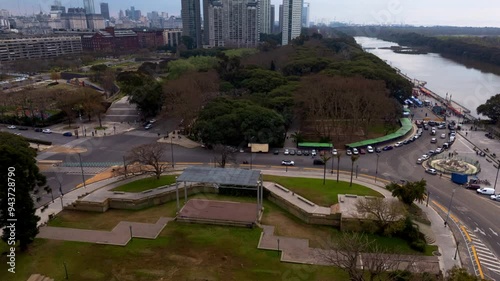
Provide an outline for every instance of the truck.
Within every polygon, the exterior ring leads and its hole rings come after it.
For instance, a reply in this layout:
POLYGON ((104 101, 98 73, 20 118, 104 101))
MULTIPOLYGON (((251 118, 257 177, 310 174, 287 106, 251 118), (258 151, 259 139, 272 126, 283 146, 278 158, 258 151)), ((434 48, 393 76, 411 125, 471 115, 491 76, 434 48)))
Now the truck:
POLYGON ((453 182, 459 184, 464 184, 468 183, 468 176, 465 174, 456 173, 452 173, 451 176, 452 183, 453 182))

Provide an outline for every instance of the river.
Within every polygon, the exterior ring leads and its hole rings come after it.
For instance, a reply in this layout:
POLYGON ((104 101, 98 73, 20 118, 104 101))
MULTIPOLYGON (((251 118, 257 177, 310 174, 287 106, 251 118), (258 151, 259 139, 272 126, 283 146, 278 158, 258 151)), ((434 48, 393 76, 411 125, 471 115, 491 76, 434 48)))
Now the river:
POLYGON ((476 112, 476 108, 487 101, 492 95, 500 94, 500 76, 491 73, 487 73, 474 68, 470 68, 434 53, 414 55, 415 54, 400 54, 387 49, 376 49, 381 47, 400 46, 396 43, 367 37, 355 37, 356 42, 364 48, 376 48, 366 50, 382 59, 392 66, 400 69, 402 73, 414 79, 427 82, 426 86, 427 88, 445 98, 447 93, 455 101, 470 110, 473 116, 480 117, 476 112))

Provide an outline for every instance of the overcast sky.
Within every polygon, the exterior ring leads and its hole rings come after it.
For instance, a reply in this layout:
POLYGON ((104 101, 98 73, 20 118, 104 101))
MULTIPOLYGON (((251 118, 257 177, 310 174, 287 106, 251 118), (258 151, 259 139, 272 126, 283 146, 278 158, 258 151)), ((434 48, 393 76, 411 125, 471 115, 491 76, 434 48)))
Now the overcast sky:
MULTIPOLYGON (((333 20, 362 24, 390 24, 435 25, 480 26, 491 26, 500 27, 500 1, 496 0, 365 0, 304 0, 310 3, 311 8, 310 17, 311 21, 328 23, 333 20)), ((124 10, 133 5, 144 14, 153 10, 167 12, 172 15, 180 15, 181 0, 141 0, 108 0, 112 16, 116 15, 120 9, 124 10)), ((41 7, 42 11, 48 12, 53 0, 0 0, 0 9, 7 9, 16 13, 27 14, 38 13, 41 7)), ((83 0, 61 0, 62 4, 67 7, 83 7, 83 0)), ((277 0, 271 0, 272 4, 279 5, 283 1, 277 0)), ((98 12, 100 0, 94 0, 98 12)))

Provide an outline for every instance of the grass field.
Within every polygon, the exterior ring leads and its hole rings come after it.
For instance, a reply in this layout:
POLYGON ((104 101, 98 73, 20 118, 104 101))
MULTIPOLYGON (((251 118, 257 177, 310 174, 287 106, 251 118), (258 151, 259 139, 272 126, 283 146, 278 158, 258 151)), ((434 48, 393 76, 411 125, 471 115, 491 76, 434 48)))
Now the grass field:
POLYGON ((282 177, 278 176, 264 175, 264 180, 275 182, 314 202, 319 205, 327 207, 338 203, 338 194, 351 194, 365 196, 376 196, 381 197, 381 194, 369 188, 353 183, 351 188, 348 182, 339 181, 337 184, 336 180, 326 180, 326 184, 323 186, 323 179, 307 178, 282 177))
POLYGON ((134 181, 112 189, 112 191, 136 192, 140 192, 151 189, 166 185, 169 185, 175 183, 175 179, 177 175, 167 175, 161 176, 158 181, 155 177, 151 177, 134 181))

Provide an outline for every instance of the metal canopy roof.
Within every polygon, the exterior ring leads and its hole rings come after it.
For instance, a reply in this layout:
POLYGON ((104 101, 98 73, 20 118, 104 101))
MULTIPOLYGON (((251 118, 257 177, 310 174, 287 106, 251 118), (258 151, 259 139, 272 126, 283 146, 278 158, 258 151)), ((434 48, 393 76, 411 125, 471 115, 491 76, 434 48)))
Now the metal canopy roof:
POLYGON ((193 182, 214 183, 222 185, 247 186, 257 187, 260 176, 260 171, 258 170, 235 169, 231 168, 213 168, 192 166, 185 169, 181 175, 177 178, 177 182, 193 182))

